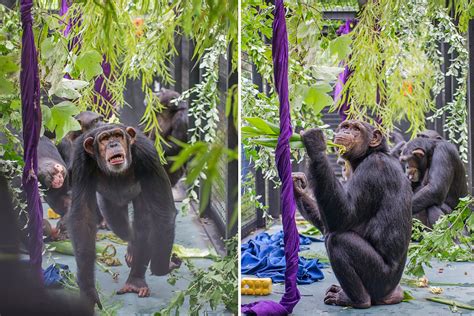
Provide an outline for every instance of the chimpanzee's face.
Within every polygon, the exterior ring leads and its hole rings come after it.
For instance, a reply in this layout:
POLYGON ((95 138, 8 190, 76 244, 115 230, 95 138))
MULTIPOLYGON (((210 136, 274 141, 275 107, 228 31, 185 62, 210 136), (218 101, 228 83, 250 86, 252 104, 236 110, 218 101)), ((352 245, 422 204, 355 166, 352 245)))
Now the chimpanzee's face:
POLYGON ((408 179, 413 183, 420 182, 426 168, 426 163, 425 152, 423 149, 419 148, 412 149, 405 147, 402 152, 400 159, 401 163, 405 166, 405 173, 408 179))
POLYGON ((66 176, 66 170, 62 165, 52 161, 46 161, 48 162, 41 163, 38 168, 40 169, 38 171, 39 175, 39 179, 42 184, 48 188, 52 188, 57 189, 62 187, 64 183, 66 176))
POLYGON ((341 123, 335 133, 334 142, 345 147, 345 152, 340 155, 344 158, 349 160, 358 158, 364 155, 369 147, 376 147, 380 145, 382 141, 382 133, 368 124, 364 124, 363 122, 355 120, 349 120, 341 123))
POLYGON ((122 174, 128 170, 132 162, 131 151, 131 146, 134 141, 136 133, 132 127, 128 127, 124 129, 117 127, 100 132, 95 138, 89 137, 84 141, 84 147, 87 152, 96 156, 96 160, 101 170, 107 174, 114 175, 122 174))

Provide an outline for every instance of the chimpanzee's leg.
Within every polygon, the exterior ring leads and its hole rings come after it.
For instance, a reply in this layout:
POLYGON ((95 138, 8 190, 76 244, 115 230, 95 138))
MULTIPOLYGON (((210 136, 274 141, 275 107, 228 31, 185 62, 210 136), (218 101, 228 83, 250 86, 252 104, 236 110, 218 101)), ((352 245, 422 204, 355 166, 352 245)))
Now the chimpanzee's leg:
POLYGON ((401 289, 398 285, 399 279, 399 270, 386 264, 383 259, 371 245, 359 235, 353 232, 345 232, 341 233, 329 233, 326 240, 326 244, 332 268, 341 286, 334 285, 329 288, 323 301, 327 304, 333 304, 343 306, 352 306, 356 308, 366 308, 370 307, 372 303, 379 304, 395 304, 400 302, 403 298, 403 293, 401 289))
POLYGON ((129 222, 128 209, 128 205, 118 205, 107 199, 102 196, 101 194, 97 193, 97 198, 98 206, 108 225, 111 230, 120 238, 126 241, 130 241, 131 237, 131 231, 129 222))
POLYGON ((432 228, 433 226, 444 213, 442 209, 438 206, 436 205, 432 205, 434 206, 429 207, 426 209, 428 221, 428 227, 432 228))
POLYGON ((117 294, 130 293, 137 293, 139 297, 145 297, 150 295, 150 290, 145 280, 145 273, 151 258, 151 246, 149 242, 151 229, 151 215, 149 207, 150 203, 144 200, 143 194, 140 194, 137 198, 133 200, 134 213, 133 226, 133 236, 131 241, 127 250, 128 254, 127 254, 129 261, 127 262, 131 267, 130 273, 125 285, 117 294))

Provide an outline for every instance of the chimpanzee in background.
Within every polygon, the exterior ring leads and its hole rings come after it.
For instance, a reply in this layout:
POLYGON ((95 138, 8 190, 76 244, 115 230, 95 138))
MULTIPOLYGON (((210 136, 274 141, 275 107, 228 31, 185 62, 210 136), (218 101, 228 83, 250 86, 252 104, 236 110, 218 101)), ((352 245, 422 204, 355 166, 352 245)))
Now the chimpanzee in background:
POLYGON ((103 124, 81 135, 74 143, 74 155, 72 163, 72 204, 68 220, 68 227, 73 243, 78 270, 78 282, 82 295, 94 303, 100 304, 94 282, 95 238, 97 219, 97 209, 100 208, 109 226, 120 238, 129 242, 129 260, 131 270, 125 285, 118 293, 137 292, 139 297, 149 296, 150 291, 145 280, 145 273, 149 263, 153 275, 166 275, 174 265, 170 260, 174 236, 176 211, 172 196, 170 182, 161 164, 153 143, 140 132, 131 127, 115 124, 103 124), (134 212, 133 227, 129 225, 128 206, 129 202, 133 203, 134 212))
MULTIPOLYGON (((157 117, 160 128, 160 134, 167 143, 163 145, 164 155, 168 162, 164 167, 166 172, 169 176, 172 187, 176 185, 179 180, 185 173, 185 166, 172 173, 171 170, 172 162, 169 158, 178 154, 181 147, 171 140, 174 138, 186 143, 188 140, 188 127, 189 123, 188 114, 188 106, 186 102, 182 101, 178 102, 176 100, 181 96, 178 92, 168 89, 163 88, 156 94, 160 102, 164 107, 157 117)), ((139 125, 141 116, 137 115, 136 111, 125 106, 122 110, 120 116, 120 121, 124 124, 143 128, 139 125)), ((155 133, 149 133, 149 137, 153 140, 155 139, 155 133)))
POLYGON ((4 175, 0 172, 0 281, 0 315, 78 315, 82 316, 93 315, 93 309, 84 304, 85 303, 76 296, 63 290, 55 290, 45 289, 44 286, 37 276, 32 273, 29 263, 21 260, 19 255, 20 233, 19 226, 17 220, 18 215, 14 209, 8 183, 4 175))
POLYGON ((65 215, 71 204, 71 198, 69 193, 68 174, 66 164, 52 141, 43 135, 39 141, 37 150, 38 158, 38 179, 45 191, 44 199, 53 210, 61 216, 65 215))
POLYGON ((449 213, 455 208, 459 201, 459 198, 466 196, 468 192, 465 168, 457 149, 454 145, 445 140, 441 139, 433 133, 426 133, 425 130, 424 135, 419 136, 407 143, 403 149, 400 161, 405 165, 406 175, 411 182, 414 193, 412 207, 413 215, 420 219, 425 226, 432 227, 441 215, 449 213), (425 135, 430 135, 429 138, 425 135))
POLYGON ((71 131, 65 135, 61 141, 57 146, 59 152, 63 158, 65 162, 67 167, 69 168, 72 156, 73 156, 73 143, 75 139, 76 139, 85 132, 102 123, 104 117, 92 111, 84 111, 75 116, 76 120, 78 121, 81 126, 81 130, 75 131, 71 131))
POLYGON ((326 230, 326 246, 331 264, 340 285, 332 285, 326 293, 324 303, 359 308, 367 308, 375 304, 393 304, 401 302, 403 298, 403 292, 399 284, 404 269, 411 232, 411 207, 412 193, 409 182, 405 177, 398 161, 389 154, 386 141, 381 132, 369 124, 363 122, 350 120, 340 124, 335 135, 335 143, 344 145, 346 149, 342 156, 350 163, 353 173, 344 187, 338 180, 332 169, 326 153, 326 145, 322 129, 312 129, 302 133, 302 139, 311 162, 310 167, 311 181, 322 221, 326 230))

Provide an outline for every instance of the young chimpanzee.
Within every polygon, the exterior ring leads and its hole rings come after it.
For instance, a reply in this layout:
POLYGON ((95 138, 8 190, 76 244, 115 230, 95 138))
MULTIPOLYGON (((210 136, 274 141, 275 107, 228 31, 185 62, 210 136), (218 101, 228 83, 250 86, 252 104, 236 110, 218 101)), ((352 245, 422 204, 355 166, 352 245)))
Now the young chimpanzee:
POLYGON ((140 132, 131 127, 114 124, 103 124, 80 136, 74 143, 74 155, 72 165, 72 205, 68 221, 68 229, 72 238, 78 269, 78 283, 83 295, 94 303, 100 304, 94 281, 95 241, 97 218, 97 210, 99 206, 110 228, 121 238, 129 242, 131 271, 125 285, 117 294, 131 292, 138 293, 139 297, 149 296, 150 291, 145 280, 145 273, 149 263, 153 275, 166 275, 172 266, 170 259, 174 236, 176 211, 172 196, 170 182, 160 162, 153 143, 140 132), (133 203, 134 214, 133 225, 129 225, 128 206, 129 202, 133 203))
POLYGON ((412 194, 409 182, 404 175, 399 163, 395 158, 389 155, 386 141, 381 132, 369 124, 352 120, 341 123, 335 135, 335 143, 344 145, 346 149, 342 156, 351 164, 352 174, 344 187, 340 182, 332 170, 326 152, 326 145, 322 129, 312 129, 302 133, 302 139, 311 162, 310 167, 312 186, 323 223, 326 230, 326 245, 331 265, 341 286, 333 285, 327 290, 324 303, 359 308, 367 308, 374 304, 393 304, 401 302, 404 293, 399 285, 404 267, 411 233, 411 202, 412 194))
POLYGON ((57 146, 59 152, 63 158, 66 163, 66 167, 70 167, 71 157, 73 157, 73 152, 72 154, 74 140, 76 139, 85 132, 102 123, 104 117, 92 111, 84 111, 75 116, 76 120, 78 121, 81 126, 81 130, 75 131, 71 131, 62 138, 61 142, 57 146))
POLYGON ((419 136, 407 143, 403 149, 400 161, 405 164, 406 175, 411 182, 414 193, 412 205, 412 209, 413 215, 420 219, 425 226, 432 227, 441 215, 449 213, 455 208, 458 203, 460 198, 467 195, 467 183, 464 165, 455 146, 447 141, 439 138, 434 134, 431 136, 419 136))
POLYGON ((45 191, 45 200, 54 211, 64 217, 71 204, 71 198, 68 192, 69 191, 68 176, 66 164, 52 141, 44 136, 42 136, 39 141, 37 150, 38 158, 38 179, 45 191))

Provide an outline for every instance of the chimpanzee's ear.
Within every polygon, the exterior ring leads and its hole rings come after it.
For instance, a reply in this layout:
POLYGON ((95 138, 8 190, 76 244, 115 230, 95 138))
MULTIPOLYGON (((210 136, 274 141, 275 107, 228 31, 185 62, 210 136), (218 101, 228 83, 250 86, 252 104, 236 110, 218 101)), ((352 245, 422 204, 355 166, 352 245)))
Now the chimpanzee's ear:
POLYGON ((130 137, 130 144, 133 144, 135 142, 136 132, 134 128, 132 127, 127 127, 126 130, 127 133, 130 137))
POLYGON ((94 139, 93 137, 89 137, 85 139, 83 143, 83 146, 86 152, 92 155, 94 155, 94 139))
POLYGON ((375 129, 372 134, 372 137, 369 143, 369 147, 375 147, 379 146, 382 142, 383 136, 379 129, 375 129))
POLYGON ((419 148, 418 148, 414 150, 413 149, 412 154, 415 156, 419 158, 423 158, 425 155, 425 153, 423 149, 419 148))

